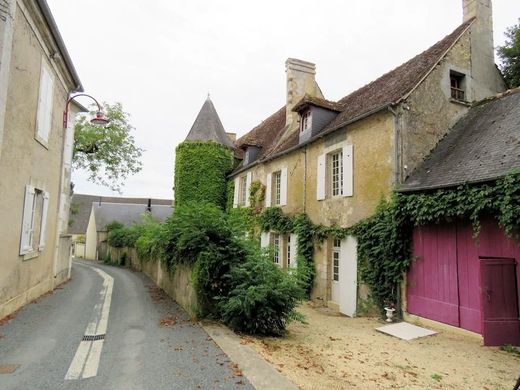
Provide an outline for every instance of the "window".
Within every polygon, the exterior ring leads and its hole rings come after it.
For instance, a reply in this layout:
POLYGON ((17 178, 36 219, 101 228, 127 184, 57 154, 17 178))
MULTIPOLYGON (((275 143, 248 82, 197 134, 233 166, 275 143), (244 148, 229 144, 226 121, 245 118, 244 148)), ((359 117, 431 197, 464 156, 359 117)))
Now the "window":
POLYGON ((273 183, 273 192, 274 204, 276 205, 280 205, 281 203, 281 171, 276 171, 278 172, 274 172, 272 177, 273 183))
POLYGON ((244 205, 246 204, 247 196, 247 178, 246 176, 242 176, 241 178, 240 176, 240 186, 239 184, 240 192, 239 203, 240 205, 244 205))
POLYGON ((341 241, 338 239, 334 239, 333 241, 332 256, 332 264, 333 268, 332 271, 333 277, 333 281, 338 282, 339 280, 339 263, 341 247, 341 241))
POLYGON ((53 87, 54 81, 50 71, 43 59, 42 60, 38 101, 36 125, 36 139, 42 143, 47 144, 48 142, 52 121, 53 95, 53 87))
POLYGON ((310 110, 307 110, 305 113, 301 114, 300 127, 300 132, 302 132, 302 133, 310 129, 311 127, 311 114, 310 110))
POLYGON ((331 187, 331 196, 339 196, 343 195, 343 155, 342 151, 331 153, 330 157, 331 187))
POLYGON ((274 263, 280 265, 280 234, 276 233, 273 233, 272 238, 273 238, 274 258, 274 263))
POLYGON ((290 268, 291 266, 291 236, 289 235, 287 236, 286 245, 286 254, 287 264, 287 268, 290 268))
POLYGON ((31 186, 26 186, 22 224, 22 231, 20 245, 20 255, 24 255, 38 250, 41 251, 45 248, 45 244, 46 224, 48 205, 49 196, 47 192, 35 188, 31 186))
POLYGON ((450 78, 451 96, 453 99, 465 101, 465 75, 461 73, 453 71, 450 71, 450 78))

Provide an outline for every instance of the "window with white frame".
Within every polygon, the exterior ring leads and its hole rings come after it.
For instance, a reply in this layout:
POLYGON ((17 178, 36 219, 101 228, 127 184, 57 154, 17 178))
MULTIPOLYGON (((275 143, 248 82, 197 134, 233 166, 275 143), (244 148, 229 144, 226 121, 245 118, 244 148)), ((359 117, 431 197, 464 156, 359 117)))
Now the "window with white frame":
POLYGON ((325 150, 325 153, 319 155, 317 159, 317 166, 316 170, 317 177, 316 194, 317 200, 323 200, 327 198, 340 197, 346 197, 353 196, 353 180, 354 176, 353 155, 353 145, 346 145, 330 150, 325 150))
POLYGON ((272 183, 273 191, 273 195, 274 205, 280 205, 281 203, 281 171, 277 171, 272 174, 272 178, 273 184, 272 183))
POLYGON ((247 177, 245 176, 241 176, 240 179, 239 184, 240 182, 239 189, 240 187, 239 203, 240 205, 244 205, 246 204, 247 196, 247 177))
POLYGON ((311 127, 311 121, 312 119, 310 110, 307 110, 307 111, 302 114, 301 113, 300 126, 300 132, 302 132, 302 133, 310 129, 311 127))
POLYGON ((280 262, 281 256, 280 257, 281 251, 280 253, 281 245, 280 234, 276 233, 272 233, 272 241, 274 253, 273 261, 280 266, 280 262))
POLYGON ((20 244, 20 255, 24 255, 30 253, 38 251, 42 251, 45 247, 46 224, 49 199, 49 194, 46 192, 28 185, 25 190, 25 194, 22 224, 22 230, 20 244))
POLYGON ((343 153, 341 150, 337 152, 331 153, 330 158, 330 172, 331 194, 333 196, 339 196, 343 195, 343 153))
POLYGON ((292 253, 291 252, 291 235, 287 235, 286 244, 286 252, 287 268, 290 268, 291 266, 292 256, 291 258, 292 253))
POLYGON ((38 100, 36 123, 36 139, 42 143, 47 144, 51 130, 52 120, 53 99, 54 85, 54 80, 50 70, 44 59, 42 59, 38 100))
POLYGON ((333 281, 338 282, 339 280, 339 264, 340 260, 341 242, 339 239, 334 239, 333 241, 332 256, 332 271, 333 281))

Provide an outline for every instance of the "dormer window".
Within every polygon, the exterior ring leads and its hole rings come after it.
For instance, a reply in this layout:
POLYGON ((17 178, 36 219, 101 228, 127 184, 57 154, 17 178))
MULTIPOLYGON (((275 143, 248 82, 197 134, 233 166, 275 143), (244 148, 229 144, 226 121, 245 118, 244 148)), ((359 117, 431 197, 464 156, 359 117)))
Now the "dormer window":
POLYGON ((465 90, 465 74, 457 72, 452 70, 450 73, 450 78, 451 98, 460 101, 466 101, 465 90))
POLYGON ((311 129, 312 119, 310 110, 308 110, 301 114, 300 128, 300 132, 302 133, 310 129, 311 129))

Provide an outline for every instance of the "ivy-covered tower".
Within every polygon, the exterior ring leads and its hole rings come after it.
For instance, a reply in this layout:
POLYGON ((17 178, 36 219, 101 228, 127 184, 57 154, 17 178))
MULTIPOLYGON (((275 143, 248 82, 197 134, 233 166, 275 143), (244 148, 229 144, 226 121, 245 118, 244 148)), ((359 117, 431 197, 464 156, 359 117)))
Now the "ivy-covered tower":
POLYGON ((213 104, 208 95, 184 142, 178 145, 176 149, 175 170, 175 206, 195 202, 212 203, 221 208, 225 208, 226 198, 226 185, 227 175, 233 167, 234 160, 233 143, 225 131, 213 104))

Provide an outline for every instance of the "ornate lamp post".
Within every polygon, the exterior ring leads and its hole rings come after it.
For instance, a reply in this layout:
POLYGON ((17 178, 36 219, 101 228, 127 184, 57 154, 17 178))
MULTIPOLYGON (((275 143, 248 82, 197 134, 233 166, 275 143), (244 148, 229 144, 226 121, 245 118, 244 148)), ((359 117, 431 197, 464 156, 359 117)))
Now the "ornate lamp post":
POLYGON ((95 117, 90 120, 91 124, 101 125, 105 125, 109 123, 109 121, 104 115, 102 111, 102 107, 96 99, 90 95, 84 93, 80 93, 69 97, 68 101, 67 99, 65 110, 63 116, 63 128, 67 128, 69 108, 71 101, 78 97, 84 96, 92 99, 96 103, 98 110, 95 117))

